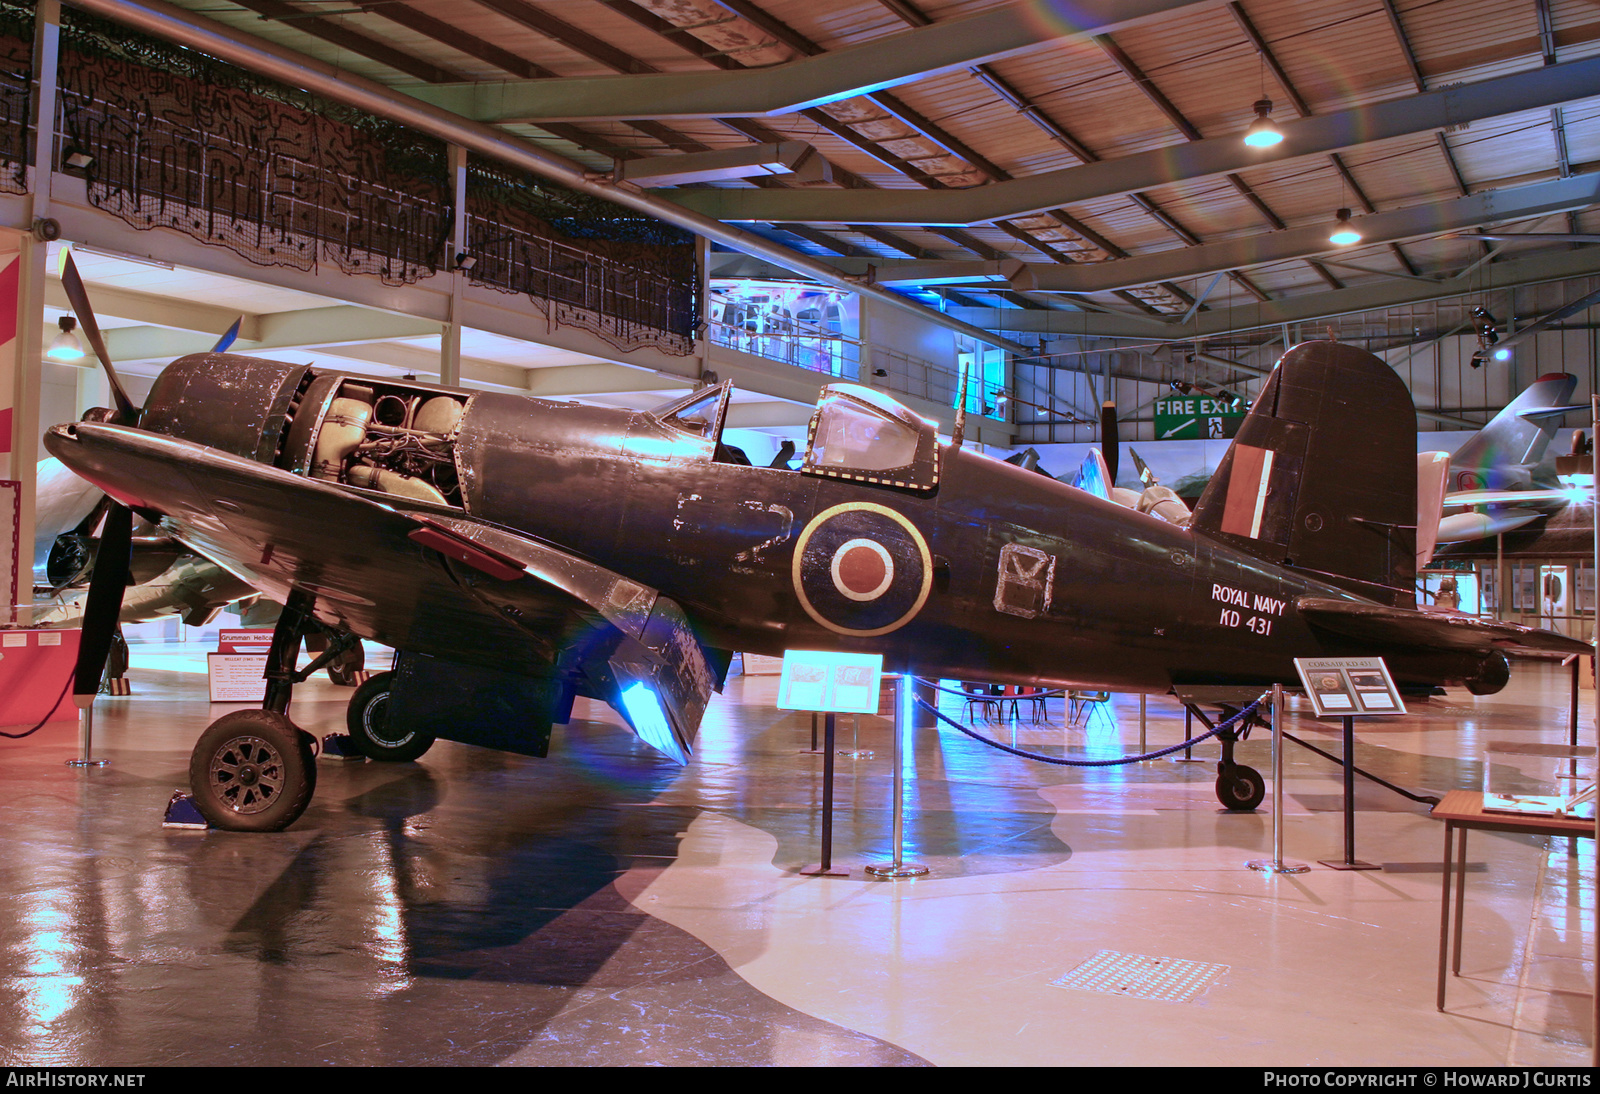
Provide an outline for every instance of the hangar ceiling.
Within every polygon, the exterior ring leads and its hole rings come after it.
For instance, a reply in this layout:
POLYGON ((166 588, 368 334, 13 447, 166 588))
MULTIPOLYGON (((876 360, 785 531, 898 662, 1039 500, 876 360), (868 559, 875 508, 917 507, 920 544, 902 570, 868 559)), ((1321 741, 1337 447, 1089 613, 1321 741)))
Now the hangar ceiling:
MULTIPOLYGON (((1559 235, 1600 231, 1593 208, 1600 169, 1600 14, 1587 0, 1203 0, 1090 0, 1074 4, 968 0, 178 0, 187 23, 261 37, 289 58, 365 78, 470 122, 488 123, 608 179, 623 171, 640 187, 720 153, 744 152, 754 176, 648 188, 649 199, 741 226, 769 242, 992 330, 1115 334, 1150 339, 1192 337, 1600 272, 1600 250, 1559 235), (1264 98, 1286 139, 1273 149, 1247 148, 1240 139, 1264 98), (1327 240, 1337 209, 1350 209, 1364 240, 1341 248, 1327 240), (801 141, 821 157, 792 172, 776 151, 801 141)), ((769 256, 714 255, 715 271, 726 276, 793 277, 769 256)), ((155 0, 68 0, 110 17, 169 9, 155 0)))

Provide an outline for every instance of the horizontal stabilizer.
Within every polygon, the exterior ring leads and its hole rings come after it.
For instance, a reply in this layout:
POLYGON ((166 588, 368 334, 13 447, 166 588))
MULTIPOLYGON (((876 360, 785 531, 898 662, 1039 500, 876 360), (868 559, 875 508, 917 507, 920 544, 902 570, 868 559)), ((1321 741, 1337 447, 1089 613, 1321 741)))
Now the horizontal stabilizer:
POLYGON ((1533 522, 1546 514, 1537 510, 1518 508, 1501 508, 1486 513, 1474 511, 1452 515, 1439 520, 1436 536, 1438 544, 1452 544, 1470 542, 1508 533, 1533 522))
POLYGON ((1430 648, 1468 651, 1515 647, 1569 654, 1587 654, 1593 651, 1589 644, 1550 631, 1517 624, 1485 620, 1470 615, 1389 607, 1380 604, 1319 597, 1300 597, 1295 605, 1308 625, 1373 645, 1375 654, 1383 648, 1430 648))
POLYGON ((1587 499, 1588 489, 1549 489, 1539 488, 1523 490, 1478 490, 1457 492, 1447 495, 1444 500, 1444 507, 1449 508, 1461 506, 1544 504, 1568 503, 1587 499))
POLYGON ((1592 409, 1589 404, 1581 404, 1529 409, 1518 412, 1518 417, 1526 420, 1535 421, 1563 416, 1568 413, 1592 409))

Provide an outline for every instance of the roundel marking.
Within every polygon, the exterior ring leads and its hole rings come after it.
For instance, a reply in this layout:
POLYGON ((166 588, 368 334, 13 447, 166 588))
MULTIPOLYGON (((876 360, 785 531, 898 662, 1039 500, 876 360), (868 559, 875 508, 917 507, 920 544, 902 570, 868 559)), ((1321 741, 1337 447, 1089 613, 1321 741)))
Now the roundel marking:
POLYGON ((890 587, 894 576, 894 562, 887 549, 873 539, 858 538, 846 542, 834 553, 831 565, 831 575, 836 589, 847 598, 861 602, 876 600, 890 587))
POLYGON ((889 633, 908 623, 926 603, 932 584, 932 558, 923 535, 909 519, 889 508, 867 501, 833 505, 813 518, 797 539, 792 571, 793 585, 802 606, 815 622, 839 634, 868 637, 889 633))

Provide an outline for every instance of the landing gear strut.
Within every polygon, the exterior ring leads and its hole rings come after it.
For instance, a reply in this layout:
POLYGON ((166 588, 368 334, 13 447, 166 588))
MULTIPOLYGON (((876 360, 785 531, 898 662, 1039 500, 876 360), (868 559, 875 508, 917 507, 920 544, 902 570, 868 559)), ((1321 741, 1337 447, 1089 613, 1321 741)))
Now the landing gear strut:
MULTIPOLYGON (((1265 783, 1261 774, 1253 768, 1236 762, 1234 758, 1234 746, 1245 738, 1260 715, 1253 714, 1228 727, 1216 728, 1194 704, 1188 708, 1209 729, 1215 729, 1222 751, 1215 788, 1217 798, 1227 811, 1242 812, 1254 811, 1263 802, 1265 794, 1265 783)), ((1241 708, 1223 704, 1222 722, 1234 716, 1241 708)))
POLYGON ((295 822, 309 804, 316 784, 315 738, 293 724, 287 715, 292 688, 344 652, 355 640, 353 636, 333 636, 326 651, 299 673, 294 670, 303 636, 323 628, 312 616, 314 600, 308 593, 292 592, 276 624, 267 660, 267 687, 262 709, 235 711, 216 720, 204 731, 190 758, 190 781, 195 806, 212 826, 225 830, 259 832, 280 831, 295 822))

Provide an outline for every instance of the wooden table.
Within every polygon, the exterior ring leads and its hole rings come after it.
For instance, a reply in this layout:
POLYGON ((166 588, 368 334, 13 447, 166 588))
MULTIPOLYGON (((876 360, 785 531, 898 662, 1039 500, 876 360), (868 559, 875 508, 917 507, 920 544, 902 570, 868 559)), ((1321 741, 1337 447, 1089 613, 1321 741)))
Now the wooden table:
POLYGON ((1467 832, 1473 829, 1524 834, 1595 838, 1595 821, 1587 819, 1489 812, 1485 811, 1481 791, 1454 790, 1447 793, 1441 802, 1432 809, 1430 815, 1445 822, 1445 837, 1442 878, 1440 949, 1438 970, 1437 1009, 1444 1010, 1446 986, 1446 955, 1450 948, 1453 839, 1459 829, 1459 845, 1454 850, 1455 872, 1454 947, 1451 956, 1451 973, 1459 976, 1466 867, 1467 832))

